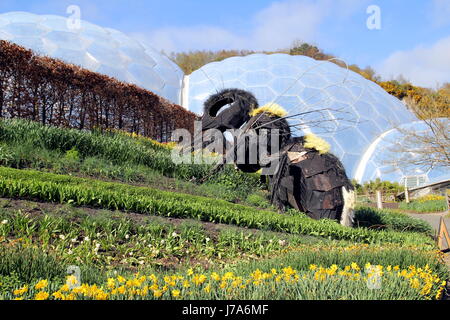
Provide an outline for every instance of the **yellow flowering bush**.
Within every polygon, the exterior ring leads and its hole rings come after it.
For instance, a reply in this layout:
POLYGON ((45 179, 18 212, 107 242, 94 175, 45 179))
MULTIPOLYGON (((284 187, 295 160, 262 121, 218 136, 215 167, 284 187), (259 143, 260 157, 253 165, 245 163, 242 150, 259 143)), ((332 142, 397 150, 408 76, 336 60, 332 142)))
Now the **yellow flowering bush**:
POLYGON ((174 142, 161 143, 161 142, 154 140, 145 136, 143 136, 134 132, 131 133, 126 131, 115 129, 109 129, 110 132, 130 137, 139 141, 146 142, 151 144, 157 147, 166 149, 170 150, 174 148, 177 144, 174 142))
POLYGON ((443 196, 432 194, 428 194, 430 195, 423 196, 414 201, 421 203, 429 201, 445 200, 445 197, 443 196))

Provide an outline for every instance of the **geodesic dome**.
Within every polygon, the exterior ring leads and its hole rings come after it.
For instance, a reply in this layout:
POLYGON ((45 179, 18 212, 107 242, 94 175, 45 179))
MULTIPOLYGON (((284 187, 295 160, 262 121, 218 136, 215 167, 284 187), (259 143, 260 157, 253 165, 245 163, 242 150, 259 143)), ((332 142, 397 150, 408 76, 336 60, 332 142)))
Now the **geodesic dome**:
POLYGON ((180 97, 183 73, 179 67, 162 54, 116 30, 100 27, 81 20, 81 29, 73 29, 68 27, 67 18, 53 15, 39 15, 23 12, 12 12, 10 13, 0 14, 0 40, 7 40, 32 50, 38 54, 45 55, 78 65, 89 70, 110 76, 122 81, 135 84, 162 96, 176 104, 180 104, 180 97))
POLYGON ((201 114, 204 100, 211 94, 225 88, 237 88, 247 90, 253 93, 261 105, 274 102, 284 107, 292 115, 298 113, 313 112, 309 115, 289 118, 290 123, 306 121, 313 124, 296 132, 297 135, 309 132, 316 133, 327 140, 332 146, 332 152, 341 159, 350 177, 363 181, 377 178, 400 181, 398 176, 407 173, 391 168, 387 168, 383 162, 374 158, 379 153, 383 153, 383 144, 379 142, 387 133, 397 126, 407 124, 417 119, 400 100, 390 95, 375 83, 364 78, 358 74, 327 61, 318 61, 305 56, 292 56, 284 54, 257 54, 244 57, 233 57, 220 62, 211 63, 194 72, 189 78, 189 110, 201 114), (329 127, 324 131, 318 130, 317 125, 322 119, 326 120, 329 127), (326 111, 314 112, 326 109, 326 111))
MULTIPOLYGON (((220 62, 209 63, 186 78, 181 69, 164 55, 116 30, 104 28, 82 21, 80 30, 67 28, 67 18, 51 15, 39 15, 22 12, 0 13, 0 40, 7 40, 30 49, 39 54, 47 55, 126 82, 135 84, 158 94, 198 114, 202 114, 204 101, 212 94, 224 88, 237 88, 253 92, 261 105, 272 102, 279 104, 289 111, 290 115, 297 113, 314 112, 305 117, 312 123, 325 118, 330 126, 324 133, 313 124, 295 133, 315 132, 330 142, 334 154, 338 156, 345 166, 349 177, 364 181, 380 178, 384 180, 398 181, 405 175, 425 175, 430 182, 438 179, 440 173, 435 171, 406 172, 401 168, 388 168, 383 162, 384 151, 389 145, 389 139, 397 139, 395 127, 409 125, 420 127, 420 123, 401 101, 385 92, 381 87, 355 73, 330 62, 319 61, 303 56, 292 56, 284 54, 256 54, 244 57, 233 57, 220 62), (331 109, 326 112, 313 113, 324 108, 331 109)), ((293 117, 288 120, 293 123, 303 120, 293 117)))

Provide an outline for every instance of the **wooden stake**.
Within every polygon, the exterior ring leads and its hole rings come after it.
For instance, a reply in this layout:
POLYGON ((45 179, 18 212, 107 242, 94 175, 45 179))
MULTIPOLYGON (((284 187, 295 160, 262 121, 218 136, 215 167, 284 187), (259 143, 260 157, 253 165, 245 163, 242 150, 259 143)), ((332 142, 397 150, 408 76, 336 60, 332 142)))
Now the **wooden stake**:
POLYGON ((447 209, 447 213, 450 213, 450 196, 449 189, 447 189, 446 192, 446 197, 447 209))
POLYGON ((383 209, 382 196, 381 191, 377 191, 376 193, 377 199, 377 208, 379 209, 383 209))
POLYGON ((437 244, 439 249, 442 250, 444 250, 448 248, 444 248, 444 238, 445 238, 447 242, 447 246, 450 247, 450 236, 447 227, 446 228, 444 217, 441 217, 440 222, 437 240, 437 244))
POLYGON ((405 199, 406 203, 407 203, 411 202, 409 200, 409 194, 407 184, 407 180, 405 177, 405 190, 404 188, 405 192, 405 199))

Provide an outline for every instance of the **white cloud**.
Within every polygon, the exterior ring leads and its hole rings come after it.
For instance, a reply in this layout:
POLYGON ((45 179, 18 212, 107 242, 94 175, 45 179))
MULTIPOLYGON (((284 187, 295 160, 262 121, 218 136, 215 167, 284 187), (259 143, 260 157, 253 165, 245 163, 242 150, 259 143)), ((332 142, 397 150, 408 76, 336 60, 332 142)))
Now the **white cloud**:
POLYGON ((450 82, 450 36, 440 40, 428 47, 423 45, 418 46, 412 50, 395 52, 380 64, 377 69, 382 76, 389 79, 397 77, 401 75, 416 85, 434 88, 446 82, 450 82))
POLYGON ((361 8, 368 0, 363 1, 351 0, 289 0, 276 2, 256 13, 250 19, 252 27, 248 32, 241 32, 236 33, 220 27, 200 25, 185 27, 171 27, 155 30, 145 33, 134 34, 140 41, 144 40, 154 47, 168 52, 204 49, 251 49, 256 50, 285 48, 290 46, 294 40, 300 40, 314 42, 319 38, 320 27, 327 18, 337 19, 348 16, 361 8))
POLYGON ((302 1, 296 2, 291 1, 287 2, 275 3, 269 7, 257 13, 254 19, 256 27, 253 32, 252 39, 252 46, 256 49, 275 49, 285 47, 291 44, 292 41, 299 39, 306 41, 312 41, 317 35, 319 27, 323 20, 328 14, 329 8, 328 1, 321 1, 314 3, 307 1, 302 1))
POLYGON ((441 27, 450 24, 450 1, 448 0, 433 0, 431 18, 434 26, 439 27, 441 27))
POLYGON ((72 5, 76 5, 80 7, 81 11, 81 18, 88 21, 94 20, 102 16, 102 13, 97 6, 97 5, 88 0, 79 0, 75 1, 71 0, 61 0, 57 1, 51 0, 39 0, 41 1, 31 2, 25 11, 41 14, 56 14, 62 16, 70 16, 66 11, 68 7, 72 5))
POLYGON ((143 33, 135 33, 130 35, 141 41, 149 44, 153 47, 166 52, 185 51, 196 49, 208 49, 212 50, 230 48, 239 48, 243 46, 245 42, 242 38, 222 28, 210 26, 197 26, 187 28, 171 27, 155 30, 149 34, 143 33))

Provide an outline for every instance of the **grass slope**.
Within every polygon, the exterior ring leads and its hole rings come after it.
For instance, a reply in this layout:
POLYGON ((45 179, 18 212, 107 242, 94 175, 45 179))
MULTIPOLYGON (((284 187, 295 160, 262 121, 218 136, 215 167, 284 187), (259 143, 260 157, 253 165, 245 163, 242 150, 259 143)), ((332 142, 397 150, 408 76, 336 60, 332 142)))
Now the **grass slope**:
POLYGON ((128 183, 143 184, 159 188, 174 190, 181 190, 187 193, 219 198, 234 202, 245 202, 248 196, 262 187, 258 174, 246 174, 234 169, 233 166, 225 166, 223 171, 208 178, 206 183, 199 185, 194 182, 207 176, 211 169, 211 165, 175 165, 172 161, 170 148, 147 138, 136 136, 130 136, 122 132, 91 132, 43 126, 38 123, 21 120, 0 120, 0 165, 21 169, 32 169, 60 174, 68 174, 120 181, 128 183))
POLYGON ((432 245, 432 239, 426 235, 415 233, 402 233, 388 230, 376 231, 362 228, 354 229, 344 227, 331 220, 315 221, 301 214, 293 215, 281 215, 275 212, 258 210, 259 209, 229 203, 225 201, 158 190, 149 188, 137 187, 116 183, 111 183, 68 176, 45 173, 35 171, 0 168, 0 195, 4 197, 30 199, 71 204, 79 206, 89 206, 107 209, 132 211, 138 213, 178 218, 192 218, 208 222, 229 224, 257 229, 327 237, 369 243, 377 243, 386 242, 428 245, 432 245))
POLYGON ((146 138, 133 136, 118 132, 89 132, 49 127, 23 120, 0 120, 0 166, 0 196, 11 200, 0 201, 0 298, 106 299, 420 299, 439 298, 442 293, 441 280, 448 278, 448 273, 435 249, 429 225, 405 215, 359 207, 356 216, 358 228, 346 228, 331 220, 315 221, 294 210, 281 214, 275 212, 267 200, 258 176, 245 174, 229 166, 200 185, 195 183, 209 174, 211 165, 175 165, 171 160, 169 147, 146 138), (364 266, 370 263, 384 266, 383 290, 369 290, 364 266), (78 291, 64 287, 67 265, 80 265, 84 285, 78 291), (135 277, 136 271, 147 278, 135 277))

